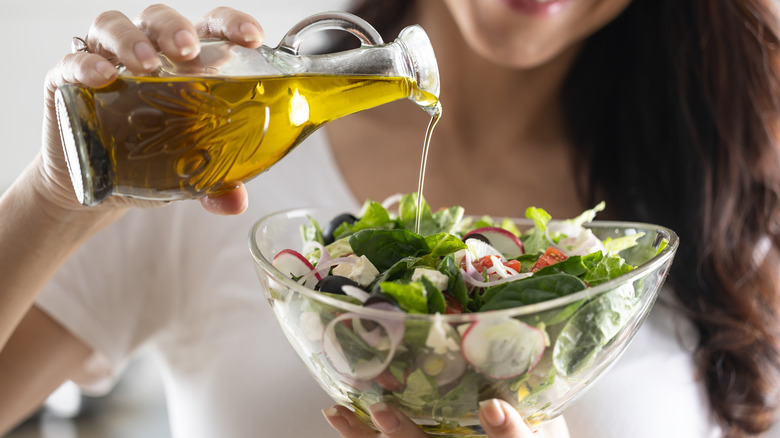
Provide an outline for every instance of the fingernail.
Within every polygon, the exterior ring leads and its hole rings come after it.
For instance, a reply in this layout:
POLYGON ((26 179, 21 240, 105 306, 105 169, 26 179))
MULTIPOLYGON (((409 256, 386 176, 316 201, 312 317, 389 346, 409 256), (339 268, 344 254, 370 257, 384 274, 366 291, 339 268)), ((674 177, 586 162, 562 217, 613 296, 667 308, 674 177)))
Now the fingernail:
POLYGON ((480 409, 486 421, 490 426, 497 427, 502 426, 506 420, 505 414, 498 400, 494 399, 490 399, 479 402, 480 409))
POLYGON ((251 23, 242 23, 239 27, 239 31, 243 38, 245 42, 258 42, 263 39, 263 35, 258 27, 251 23))
POLYGON ((143 41, 136 43, 133 50, 136 57, 145 69, 150 70, 155 68, 159 66, 160 62, 159 58, 155 49, 148 42, 143 41))
POLYGON ((180 56, 186 57, 190 55, 199 53, 199 40, 190 31, 184 30, 180 30, 174 34, 174 42, 176 46, 180 51, 180 56))
POLYGON ((350 426, 348 422, 339 412, 336 408, 328 408, 330 409, 321 410, 326 420, 339 434, 346 435, 350 430, 350 426))
POLYGON ((95 64, 95 69, 100 75, 106 79, 110 79, 115 75, 117 71, 115 67, 107 61, 98 61, 96 65, 95 64))
POLYGON ((388 405, 384 403, 378 403, 373 405, 369 408, 374 423, 384 434, 394 434, 400 427, 400 421, 388 405))

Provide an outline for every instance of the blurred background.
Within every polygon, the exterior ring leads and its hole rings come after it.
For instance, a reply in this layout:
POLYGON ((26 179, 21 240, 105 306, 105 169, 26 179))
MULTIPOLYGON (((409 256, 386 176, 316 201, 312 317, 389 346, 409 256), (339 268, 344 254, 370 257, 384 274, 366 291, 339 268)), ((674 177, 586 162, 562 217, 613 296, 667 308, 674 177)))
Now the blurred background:
MULTIPOLYGON (((0 126, 2 154, 0 161, 0 191, 4 191, 22 171, 39 150, 43 112, 43 85, 46 74, 70 49, 72 36, 86 36, 92 21, 101 11, 118 10, 133 19, 149 4, 135 0, 81 0, 77 2, 53 0, 26 0, 15 2, 2 2, 3 27, 6 38, 4 62, 0 71, 0 83, 3 87, 0 109, 0 126)), ((3 438, 61 438, 84 437, 117 438, 142 436, 146 438, 169 437, 169 433, 163 389, 151 357, 141 353, 128 367, 124 376, 107 396, 96 398, 83 396, 73 384, 66 384, 47 401, 46 406, 3 438)), ((289 28, 301 19, 314 13, 344 8, 350 0, 244 0, 230 1, 208 0, 172 0, 165 2, 193 21, 217 6, 230 6, 253 14, 264 27, 267 45, 275 46, 289 28)))

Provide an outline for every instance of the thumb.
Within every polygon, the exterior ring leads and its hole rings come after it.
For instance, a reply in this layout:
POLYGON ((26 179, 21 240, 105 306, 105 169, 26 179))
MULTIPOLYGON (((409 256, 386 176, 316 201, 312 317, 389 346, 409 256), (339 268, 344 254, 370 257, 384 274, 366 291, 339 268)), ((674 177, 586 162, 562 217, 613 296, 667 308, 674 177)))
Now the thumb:
POLYGON ((479 417, 482 425, 489 438, 529 438, 536 437, 525 423, 521 415, 505 401, 496 399, 490 399, 479 402, 479 417))
POLYGON ((202 205, 209 212, 220 215, 235 215, 243 213, 246 209, 248 205, 248 194, 244 184, 239 182, 235 187, 224 193, 216 195, 210 195, 199 199, 202 205))

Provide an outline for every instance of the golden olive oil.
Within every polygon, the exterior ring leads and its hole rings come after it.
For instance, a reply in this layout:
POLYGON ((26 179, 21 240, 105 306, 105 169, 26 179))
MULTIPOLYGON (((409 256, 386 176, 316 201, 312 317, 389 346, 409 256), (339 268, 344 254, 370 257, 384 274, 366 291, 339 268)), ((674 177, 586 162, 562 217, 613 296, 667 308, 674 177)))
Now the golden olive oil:
MULTIPOLYGON (((142 198, 161 199, 191 198, 220 192, 240 181, 246 181, 262 172, 281 159, 312 132, 329 121, 382 104, 412 96, 422 107, 441 108, 436 97, 418 88, 412 79, 398 77, 303 74, 305 75, 237 78, 211 78, 179 77, 171 78, 121 77, 107 87, 96 89, 77 87, 79 129, 90 147, 90 165, 112 169, 106 185, 114 192, 142 198)), ((426 151, 433 123, 426 134, 426 151)))

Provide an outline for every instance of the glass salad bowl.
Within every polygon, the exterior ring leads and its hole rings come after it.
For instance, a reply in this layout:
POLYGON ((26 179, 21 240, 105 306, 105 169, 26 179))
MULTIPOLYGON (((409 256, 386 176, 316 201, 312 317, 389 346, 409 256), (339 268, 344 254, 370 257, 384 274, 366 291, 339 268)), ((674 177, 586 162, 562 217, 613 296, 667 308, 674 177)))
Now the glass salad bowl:
MULTIPOLYGON (((302 249, 301 231, 314 219, 323 225, 342 212, 323 209, 297 209, 272 214, 259 220, 250 231, 250 248, 262 288, 286 337, 322 388, 338 403, 350 407, 369 424, 368 406, 381 401, 398 407, 431 435, 472 436, 484 434, 477 415, 479 400, 501 398, 516 408, 533 429, 559 415, 620 357, 654 304, 679 244, 677 234, 665 227, 640 223, 594 221, 583 225, 602 241, 640 234, 635 245, 619 253, 634 269, 613 279, 561 297, 515 307, 469 313, 408 313, 386 306, 367 306, 344 295, 325 294, 313 289, 300 277, 293 278, 275 267, 274 257, 290 249, 302 249)), ((531 220, 514 221, 519 229, 535 226, 531 220)))

